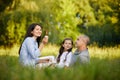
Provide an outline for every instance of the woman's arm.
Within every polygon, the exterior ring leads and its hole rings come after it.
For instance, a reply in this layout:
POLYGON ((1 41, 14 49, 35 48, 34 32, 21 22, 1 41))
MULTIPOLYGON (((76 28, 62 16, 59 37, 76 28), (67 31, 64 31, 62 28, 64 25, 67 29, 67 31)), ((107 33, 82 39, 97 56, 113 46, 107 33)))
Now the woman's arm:
POLYGON ((43 50, 44 45, 48 43, 48 36, 45 36, 40 44, 39 48, 41 52, 42 48, 43 50))

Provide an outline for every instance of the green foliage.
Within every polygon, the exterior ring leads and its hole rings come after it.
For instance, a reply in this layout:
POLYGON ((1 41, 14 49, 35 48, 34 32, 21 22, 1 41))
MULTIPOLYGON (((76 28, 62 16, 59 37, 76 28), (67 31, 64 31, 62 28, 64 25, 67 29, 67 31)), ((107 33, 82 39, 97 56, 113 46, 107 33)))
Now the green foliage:
MULTIPOLYGON (((106 45, 108 46, 113 45, 120 44, 120 38, 119 38, 120 36, 118 35, 119 33, 117 32, 120 32, 120 30, 119 25, 120 27, 119 20, 119 9, 118 9, 119 7, 118 2, 120 1, 116 0, 115 1, 113 0, 89 0, 89 2, 94 13, 94 16, 97 23, 93 23, 92 21, 91 25, 88 21, 88 23, 85 23, 89 25, 84 25, 86 26, 89 27, 84 29, 84 26, 82 28, 81 26, 83 25, 78 25, 80 32, 84 33, 90 36, 91 40, 91 43, 97 42, 99 46, 103 46, 106 45), (115 6, 112 6, 113 5, 115 6)), ((87 17, 86 18, 89 20, 87 17)))
POLYGON ((81 27, 80 32, 83 33, 87 34, 90 38, 91 42, 90 40, 91 44, 94 44, 96 42, 98 45, 99 46, 101 47, 105 45, 108 46, 114 46, 120 42, 117 40, 120 40, 119 38, 119 34, 118 36, 116 32, 115 33, 115 28, 114 27, 109 25, 110 24, 106 24, 102 26, 103 27, 99 26, 95 25, 97 26, 91 26, 87 29, 82 28, 81 27))
POLYGON ((4 11, 5 10, 7 6, 12 4, 14 0, 0 0, 0 12, 4 11))
POLYGON ((72 40, 75 40, 77 35, 78 35, 78 31, 76 26, 78 22, 78 20, 75 15, 76 15, 76 13, 77 7, 74 5, 72 0, 61 0, 57 3, 59 3, 59 8, 55 10, 57 14, 56 15, 56 20, 58 24, 56 26, 58 27, 59 31, 59 35, 58 35, 62 41, 65 37, 70 37, 74 39, 72 40))
POLYGON ((1 37, 0 41, 0 45, 8 46, 12 46, 12 45, 21 43, 21 41, 22 41, 27 28, 31 23, 41 23, 43 27, 43 36, 45 35, 45 31, 48 31, 49 38, 49 42, 52 43, 58 44, 66 37, 71 37, 74 41, 78 35, 82 33, 84 34, 88 34, 90 37, 92 41, 91 43, 95 41, 96 42, 102 45, 109 45, 110 43, 115 44, 119 44, 120 42, 120 25, 119 21, 120 21, 119 17, 120 17, 119 3, 120 1, 118 0, 56 0, 58 1, 54 0, 10 0, 6 2, 4 1, 0 1, 1 6, 3 6, 0 9, 0 37, 1 37))

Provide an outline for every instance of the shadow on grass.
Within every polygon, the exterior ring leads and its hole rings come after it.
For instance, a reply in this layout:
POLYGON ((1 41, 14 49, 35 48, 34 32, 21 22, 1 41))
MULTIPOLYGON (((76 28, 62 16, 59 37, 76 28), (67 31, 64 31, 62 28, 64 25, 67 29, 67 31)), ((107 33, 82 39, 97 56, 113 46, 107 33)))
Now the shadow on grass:
POLYGON ((5 55, 7 56, 0 56, 0 80, 51 80, 49 79, 54 80, 120 80, 119 73, 120 75, 120 59, 116 59, 112 60, 105 59, 91 58, 91 60, 90 64, 85 65, 81 65, 77 64, 69 68, 61 68, 63 69, 57 68, 51 68, 51 67, 49 68, 39 69, 24 67, 20 65, 18 61, 18 57, 13 56, 9 56, 5 55))

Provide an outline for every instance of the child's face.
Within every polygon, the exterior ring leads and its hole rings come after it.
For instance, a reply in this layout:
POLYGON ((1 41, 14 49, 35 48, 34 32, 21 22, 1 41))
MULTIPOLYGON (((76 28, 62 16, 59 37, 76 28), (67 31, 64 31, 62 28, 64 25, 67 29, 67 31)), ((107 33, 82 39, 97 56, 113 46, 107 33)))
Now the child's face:
POLYGON ((66 51, 71 48, 72 48, 72 44, 71 40, 65 40, 64 44, 62 46, 64 47, 64 51, 66 51))

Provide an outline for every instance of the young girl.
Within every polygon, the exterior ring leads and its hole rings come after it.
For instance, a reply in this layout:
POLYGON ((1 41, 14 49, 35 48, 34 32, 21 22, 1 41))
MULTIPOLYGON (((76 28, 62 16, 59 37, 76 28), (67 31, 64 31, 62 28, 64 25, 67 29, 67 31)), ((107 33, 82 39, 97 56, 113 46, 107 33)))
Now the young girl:
POLYGON ((62 68, 65 67, 69 67, 70 65, 72 56, 72 52, 73 42, 71 38, 65 38, 62 43, 61 48, 60 46, 59 53, 57 59, 57 63, 59 63, 55 66, 62 68))
MULTIPOLYGON (((20 49, 19 50, 19 60, 22 65, 29 66, 34 66, 35 68, 36 64, 38 64, 47 63, 48 66, 54 59, 54 56, 48 56, 40 58, 38 57, 42 54, 40 54, 42 49, 44 46, 48 41, 48 36, 45 36, 40 44, 39 43, 41 36, 42 32, 42 28, 39 24, 35 23, 34 23, 30 25, 27 31, 24 39, 22 44, 21 45, 20 49)), ((45 65, 47 64, 43 64, 45 65)))

